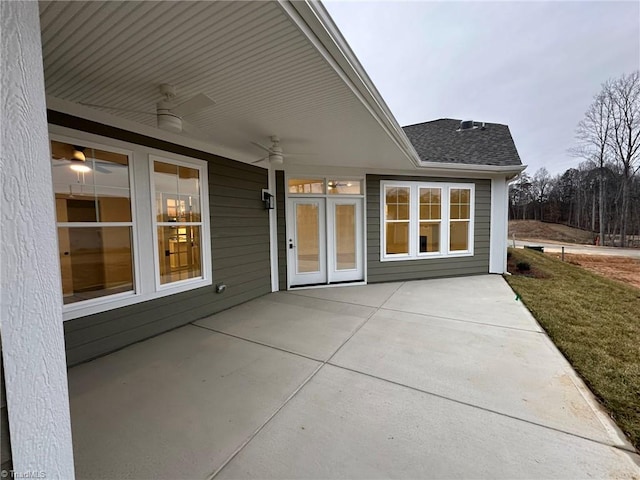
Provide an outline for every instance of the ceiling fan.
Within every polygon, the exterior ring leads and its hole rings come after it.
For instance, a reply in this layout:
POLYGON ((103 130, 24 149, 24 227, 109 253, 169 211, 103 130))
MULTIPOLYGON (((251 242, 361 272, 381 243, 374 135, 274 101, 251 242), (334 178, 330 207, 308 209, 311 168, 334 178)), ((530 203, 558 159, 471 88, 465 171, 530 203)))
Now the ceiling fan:
POLYGON ((185 132, 207 137, 207 134, 185 120, 183 117, 197 113, 214 105, 215 101, 205 94, 200 93, 179 103, 175 103, 176 95, 176 89, 174 85, 164 83, 159 86, 160 93, 164 98, 156 104, 156 112, 150 112, 133 110, 97 104, 86 103, 80 102, 81 105, 131 113, 139 113, 156 116, 157 126, 161 129, 178 133, 185 132))
POLYGON ((267 152, 267 155, 251 163, 258 163, 267 160, 273 164, 279 165, 283 164, 285 158, 291 156, 314 155, 310 153, 289 153, 285 154, 280 144, 280 138, 274 134, 270 138, 272 145, 268 147, 256 142, 249 142, 267 152))

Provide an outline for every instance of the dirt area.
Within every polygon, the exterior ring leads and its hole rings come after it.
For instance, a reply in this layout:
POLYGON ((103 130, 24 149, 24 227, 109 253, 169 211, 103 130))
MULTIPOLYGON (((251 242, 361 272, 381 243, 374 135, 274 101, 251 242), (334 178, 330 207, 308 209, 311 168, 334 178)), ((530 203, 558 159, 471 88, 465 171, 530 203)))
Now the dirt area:
POLYGON ((509 220, 509 239, 512 239, 514 234, 517 240, 549 241, 556 242, 593 245, 595 236, 592 232, 570 227, 560 224, 548 223, 532 220, 509 220))
POLYGON ((522 258, 518 254, 514 255, 510 252, 507 258, 507 271, 513 275, 518 275, 535 278, 546 278, 549 276, 533 263, 522 258), (525 269, 520 267, 525 267, 525 265, 521 265, 521 263, 527 264, 525 269))
MULTIPOLYGON (((590 271, 621 282, 640 288, 640 260, 626 257, 612 256, 604 256, 577 254, 565 254, 565 261, 572 264, 580 266, 590 271)), ((562 255, 559 253, 548 253, 546 254, 559 259, 562 255)))

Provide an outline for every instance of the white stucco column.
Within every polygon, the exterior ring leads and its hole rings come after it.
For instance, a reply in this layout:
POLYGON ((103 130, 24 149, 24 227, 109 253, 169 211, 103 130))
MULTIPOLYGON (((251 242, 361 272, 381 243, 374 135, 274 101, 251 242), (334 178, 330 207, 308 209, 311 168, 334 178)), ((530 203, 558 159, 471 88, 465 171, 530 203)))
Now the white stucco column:
POLYGON ((506 258, 508 227, 508 186, 505 176, 492 178, 491 183, 491 206, 490 246, 489 269, 489 273, 494 273, 501 274, 506 272, 506 258))
POLYGON ((74 479, 74 470, 62 317, 61 287, 47 126, 38 1, 0 1, 0 28, 1 46, 0 69, 1 186, 0 205, 0 323, 14 476, 22 475, 26 478, 74 479))

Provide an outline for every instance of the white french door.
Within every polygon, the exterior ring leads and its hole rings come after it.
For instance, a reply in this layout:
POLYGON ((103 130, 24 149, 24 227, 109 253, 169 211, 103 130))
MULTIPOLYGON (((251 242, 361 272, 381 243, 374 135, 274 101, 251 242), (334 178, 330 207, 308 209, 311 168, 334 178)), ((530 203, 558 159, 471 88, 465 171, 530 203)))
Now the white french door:
POLYGON ((363 248, 363 202, 361 198, 291 198, 288 201, 287 240, 288 263, 290 286, 313 285, 364 280, 363 248))
POLYGON ((363 280, 364 276, 363 259, 363 233, 362 198, 327 198, 327 237, 328 279, 330 283, 363 280))
POLYGON ((288 217, 288 234, 287 245, 289 272, 292 286, 297 285, 304 285, 321 284, 327 282, 326 254, 326 227, 325 198, 295 198, 289 200, 288 217))

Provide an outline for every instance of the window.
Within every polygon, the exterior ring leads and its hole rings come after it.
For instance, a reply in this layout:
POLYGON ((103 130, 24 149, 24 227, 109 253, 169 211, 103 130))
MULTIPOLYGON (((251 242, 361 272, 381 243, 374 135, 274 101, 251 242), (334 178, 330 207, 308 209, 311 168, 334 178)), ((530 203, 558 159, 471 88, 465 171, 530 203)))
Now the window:
POLYGON ((158 248, 157 253, 159 285, 195 278, 200 278, 202 274, 201 247, 202 224, 201 185, 200 171, 195 168, 165 161, 154 160, 153 165, 153 182, 156 208, 155 227, 158 248))
POLYGON ((363 195, 363 183, 361 179, 343 179, 319 178, 315 179, 297 178, 292 178, 288 180, 288 193, 297 195, 301 194, 312 195, 324 195, 325 193, 331 195, 363 195))
POLYGON ((419 253, 440 252, 441 206, 441 188, 419 188, 419 199, 420 203, 419 212, 419 253))
POLYGON ((92 314, 211 284, 211 255, 208 211, 207 162, 173 154, 155 156, 156 151, 137 145, 78 132, 78 139, 52 134, 51 145, 51 164, 55 197, 64 309, 63 314, 65 320, 92 314))
POLYGON ((105 296, 134 291, 134 282, 132 230, 133 226, 130 189, 129 156, 124 154, 53 141, 51 145, 52 157, 52 174, 54 187, 64 305, 105 296))
POLYGON ((381 227, 381 260, 401 260, 453 256, 473 255, 473 201, 475 188, 472 184, 402 182, 382 181, 381 186, 381 216, 383 220, 381 227))
POLYGON ((449 245, 449 251, 467 251, 469 248, 469 232, 471 201, 470 189, 450 188, 450 216, 449 245))
POLYGON ((385 192, 385 213, 386 235, 386 246, 385 250, 387 254, 409 254, 409 241, 410 211, 410 189, 406 187, 389 187, 385 192))

